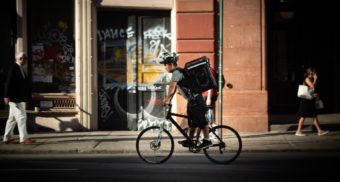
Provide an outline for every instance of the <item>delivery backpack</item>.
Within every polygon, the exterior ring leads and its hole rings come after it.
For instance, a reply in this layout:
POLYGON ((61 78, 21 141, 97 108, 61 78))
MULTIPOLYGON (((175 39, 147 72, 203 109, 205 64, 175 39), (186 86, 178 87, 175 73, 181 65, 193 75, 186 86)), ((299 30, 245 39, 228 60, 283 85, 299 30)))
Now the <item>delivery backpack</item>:
POLYGON ((217 83, 210 69, 209 63, 209 59, 206 56, 199 58, 186 63, 184 68, 183 71, 185 76, 188 80, 190 83, 191 90, 196 93, 201 93, 205 91, 210 89, 217 88, 217 83))

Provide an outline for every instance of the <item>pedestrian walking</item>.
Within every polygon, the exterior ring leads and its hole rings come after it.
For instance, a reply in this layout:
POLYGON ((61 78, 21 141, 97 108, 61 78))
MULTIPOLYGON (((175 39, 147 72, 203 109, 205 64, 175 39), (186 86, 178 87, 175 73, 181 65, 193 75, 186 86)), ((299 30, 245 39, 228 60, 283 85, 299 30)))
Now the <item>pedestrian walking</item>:
POLYGON ((310 117, 313 118, 315 127, 316 127, 319 136, 321 136, 326 134, 330 131, 323 131, 320 126, 317 112, 315 104, 316 103, 316 99, 318 95, 315 89, 317 84, 318 78, 317 72, 315 68, 311 67, 310 67, 308 68, 307 68, 304 76, 305 76, 303 84, 307 86, 310 91, 311 97, 312 95, 311 99, 301 98, 298 113, 299 120, 298 121, 298 126, 297 130, 295 134, 297 136, 306 136, 301 130, 304 123, 306 117, 310 117))
POLYGON ((32 144, 36 141, 28 137, 27 129, 26 125, 27 125, 26 103, 31 99, 31 92, 29 80, 23 68, 27 61, 27 57, 24 52, 20 52, 16 54, 16 60, 14 64, 10 67, 6 81, 5 85, 4 96, 4 103, 9 106, 9 114, 5 129, 4 137, 3 140, 5 144, 13 144, 18 143, 13 137, 14 133, 13 131, 17 123, 19 134, 21 144, 32 144))

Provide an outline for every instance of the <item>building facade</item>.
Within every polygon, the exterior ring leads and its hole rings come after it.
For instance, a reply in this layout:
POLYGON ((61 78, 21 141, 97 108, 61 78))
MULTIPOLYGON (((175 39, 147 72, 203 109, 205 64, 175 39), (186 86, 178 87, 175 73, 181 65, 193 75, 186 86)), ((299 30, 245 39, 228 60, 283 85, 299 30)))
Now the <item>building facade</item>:
MULTIPOLYGON (((219 0, 53 0, 49 1, 39 0, 5 0, 2 13, 5 26, 1 34, 4 53, 2 59, 0 73, 4 81, 6 69, 14 58, 14 52, 25 51, 29 56, 29 63, 26 70, 32 81, 33 99, 29 106, 29 120, 32 130, 51 129, 55 131, 110 130, 141 130, 147 126, 163 124, 171 130, 172 126, 165 119, 161 104, 166 91, 166 83, 170 76, 158 62, 163 52, 177 51, 180 55, 179 65, 183 66, 188 61, 203 56, 207 56, 212 66, 218 69, 219 51, 218 47, 220 26, 219 0)), ((327 70, 324 65, 314 59, 309 60, 299 51, 293 51, 291 41, 305 45, 298 37, 306 32, 291 31, 303 22, 313 18, 311 13, 302 9, 304 3, 291 0, 223 0, 223 50, 223 74, 227 83, 233 84, 233 88, 224 87, 222 95, 222 112, 222 123, 229 125, 240 131, 268 131, 272 116, 295 113, 298 103, 295 90, 302 74, 304 66, 313 65, 320 67, 320 72, 326 74, 327 70)), ((330 93, 334 100, 325 97, 325 103, 330 105, 325 113, 337 113, 340 109, 338 105, 339 96, 335 94, 339 87, 335 83, 339 76, 335 69, 339 64, 335 60, 340 57, 335 51, 329 54, 328 65, 333 65, 332 76, 324 76, 334 92, 330 93)), ((178 96, 175 100, 177 112, 185 113, 185 100, 178 96)), ((340 44, 327 43, 327 47, 335 50, 340 44)), ((1 117, 6 117, 6 107, 1 106, 1 117)), ((324 34, 337 31, 330 28, 321 30, 324 34)), ((325 84, 319 91, 329 94, 325 84)), ((177 121, 184 126, 187 121, 177 121)), ((340 39, 335 35, 335 41, 340 39)))

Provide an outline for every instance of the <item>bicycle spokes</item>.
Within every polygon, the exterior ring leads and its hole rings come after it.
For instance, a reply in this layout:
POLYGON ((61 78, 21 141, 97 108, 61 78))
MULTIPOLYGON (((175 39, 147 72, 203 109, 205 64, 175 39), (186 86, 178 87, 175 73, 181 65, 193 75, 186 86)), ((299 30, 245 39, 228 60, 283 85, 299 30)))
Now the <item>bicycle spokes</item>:
POLYGON ((242 143, 241 139, 239 135, 235 130, 228 126, 226 126, 220 125, 222 126, 217 126, 211 129, 210 132, 215 137, 212 141, 213 145, 207 149, 204 150, 204 152, 208 158, 212 161, 216 163, 225 164, 229 163, 236 159, 240 153, 242 148, 242 143))
POLYGON ((174 146, 173 138, 172 137, 168 131, 160 127, 156 126, 145 129, 141 132, 137 138, 136 147, 138 155, 142 158, 145 162, 154 164, 158 163, 162 163, 166 161, 171 156, 173 152, 174 146))

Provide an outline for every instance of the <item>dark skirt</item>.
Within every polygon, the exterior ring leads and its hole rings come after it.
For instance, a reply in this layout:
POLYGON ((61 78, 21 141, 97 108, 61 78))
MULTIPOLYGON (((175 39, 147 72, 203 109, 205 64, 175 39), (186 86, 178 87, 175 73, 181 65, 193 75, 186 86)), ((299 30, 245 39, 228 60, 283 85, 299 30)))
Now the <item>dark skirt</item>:
POLYGON ((301 99, 298 112, 298 116, 301 117, 316 117, 317 115, 317 111, 315 107, 316 98, 315 100, 315 98, 310 100, 301 98, 301 99))

